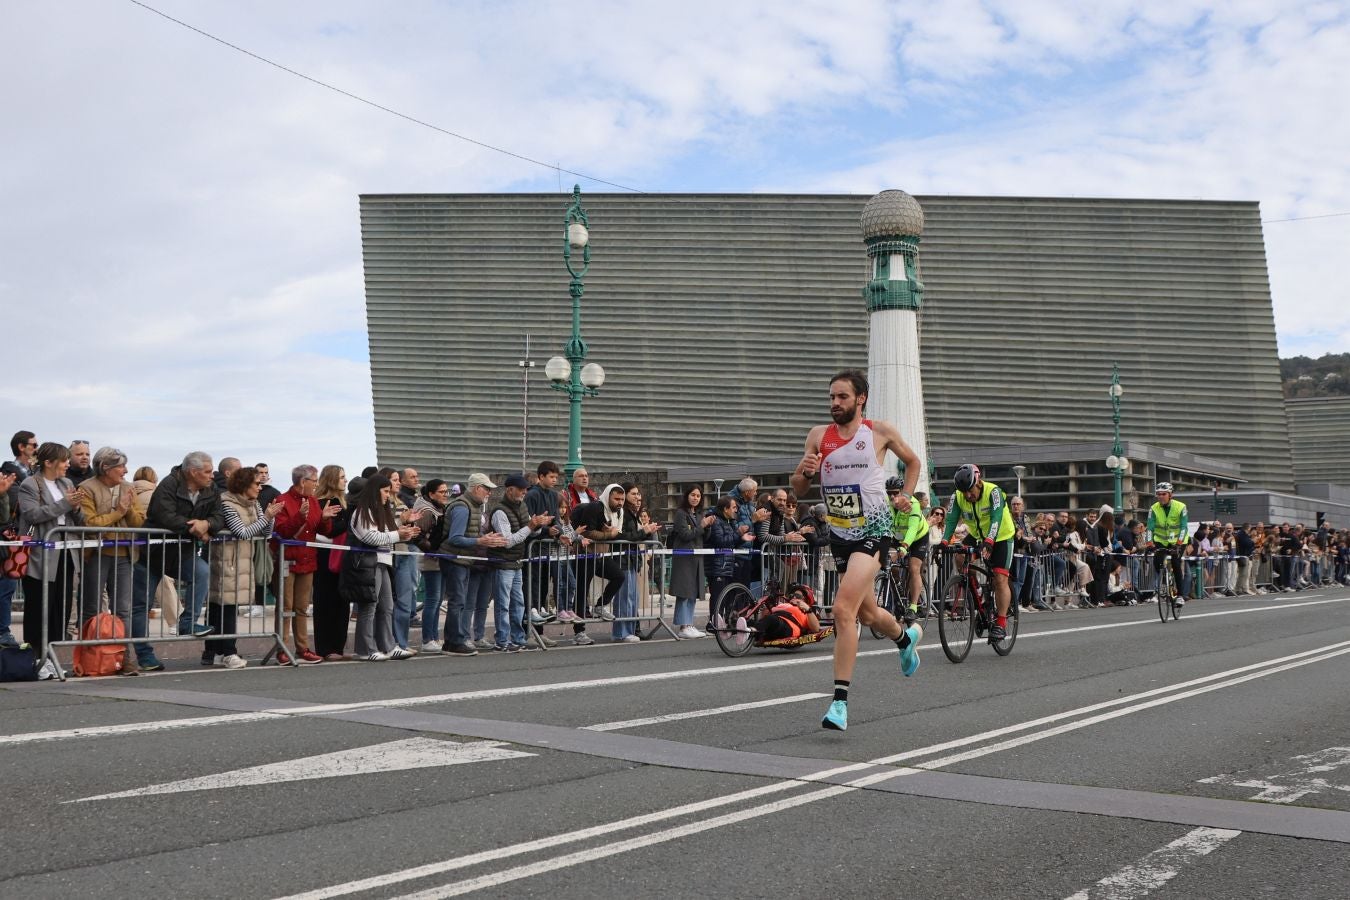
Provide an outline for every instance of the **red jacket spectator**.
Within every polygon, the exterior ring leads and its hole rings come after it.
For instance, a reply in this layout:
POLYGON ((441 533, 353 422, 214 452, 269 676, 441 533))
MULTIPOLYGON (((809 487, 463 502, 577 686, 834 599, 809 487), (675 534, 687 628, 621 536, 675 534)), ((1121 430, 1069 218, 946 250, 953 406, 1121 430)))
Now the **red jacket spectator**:
MULTIPOLYGON (((300 541, 314 541, 317 533, 327 534, 330 530, 330 520, 322 520, 322 504, 315 499, 301 493, 302 488, 311 489, 310 485, 293 485, 289 490, 278 496, 277 501, 282 503, 284 507, 275 520, 275 532, 283 538, 300 541), (302 516, 301 509, 304 501, 308 501, 307 514, 302 516)), ((317 569, 317 549, 311 547, 285 546, 285 557, 290 563, 292 572, 296 574, 314 573, 317 569)))

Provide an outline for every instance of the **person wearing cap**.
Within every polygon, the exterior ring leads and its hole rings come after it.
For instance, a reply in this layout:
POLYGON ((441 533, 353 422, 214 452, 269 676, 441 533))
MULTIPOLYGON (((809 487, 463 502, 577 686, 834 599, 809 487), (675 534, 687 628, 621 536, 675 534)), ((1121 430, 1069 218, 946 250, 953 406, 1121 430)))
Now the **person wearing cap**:
POLYGON ((1189 527, 1186 504, 1174 499, 1171 482, 1160 482, 1155 489, 1156 501, 1150 509, 1147 526, 1149 536, 1148 547, 1152 552, 1154 573, 1160 572, 1164 558, 1169 559, 1179 593, 1175 601, 1179 606, 1185 602, 1180 589, 1183 584, 1181 554, 1188 540, 1189 527))
POLYGON ((493 650, 505 652, 539 649, 529 643, 524 624, 525 609, 521 568, 530 535, 553 520, 554 515, 542 513, 531 516, 523 501, 530 484, 523 474, 512 474, 505 479, 503 495, 488 505, 487 514, 492 530, 503 538, 502 544, 487 550, 495 565, 494 618, 495 642, 493 650))
POLYGON ((491 572, 484 557, 489 548, 505 546, 505 539, 492 530, 486 518, 485 501, 496 486, 484 473, 474 473, 469 477, 466 489, 446 507, 446 536, 439 551, 452 557, 440 561, 445 588, 446 607, 443 652, 454 655, 473 656, 481 647, 474 641, 482 639, 485 629, 486 614, 492 581, 491 572))

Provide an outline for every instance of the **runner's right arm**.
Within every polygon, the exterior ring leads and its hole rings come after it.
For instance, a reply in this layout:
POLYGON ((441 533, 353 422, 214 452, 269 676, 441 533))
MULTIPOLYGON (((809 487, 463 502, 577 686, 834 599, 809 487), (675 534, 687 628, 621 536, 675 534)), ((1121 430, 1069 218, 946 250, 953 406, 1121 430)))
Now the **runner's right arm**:
POLYGON ((790 477, 790 484, 795 494, 799 497, 803 497, 809 492, 812 481, 817 473, 820 465, 820 439, 824 430, 824 426, 816 426, 809 431, 806 439, 803 457, 790 477))

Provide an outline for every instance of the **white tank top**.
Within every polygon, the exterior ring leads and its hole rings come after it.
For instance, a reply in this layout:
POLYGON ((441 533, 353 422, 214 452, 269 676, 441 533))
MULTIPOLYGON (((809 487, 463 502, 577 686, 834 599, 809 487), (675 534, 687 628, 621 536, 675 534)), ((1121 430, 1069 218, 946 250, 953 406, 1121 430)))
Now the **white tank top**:
POLYGON ((871 420, 864 419, 853 437, 847 440, 840 437, 836 424, 829 425, 821 440, 821 485, 832 535, 837 540, 856 540, 890 535, 891 511, 885 489, 886 476, 883 467, 878 463, 871 420))

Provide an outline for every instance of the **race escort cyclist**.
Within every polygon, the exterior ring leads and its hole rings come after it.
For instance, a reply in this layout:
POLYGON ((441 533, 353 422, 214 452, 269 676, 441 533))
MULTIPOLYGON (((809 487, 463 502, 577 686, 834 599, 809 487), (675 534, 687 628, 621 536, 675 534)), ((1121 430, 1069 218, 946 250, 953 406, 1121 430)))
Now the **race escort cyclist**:
POLYGON ((1187 507, 1183 502, 1173 499, 1173 485, 1169 482, 1159 482, 1155 489, 1156 502, 1150 508, 1147 524, 1147 530, 1149 535, 1148 548, 1153 551, 1153 569, 1155 574, 1161 572, 1164 557, 1169 558, 1174 578, 1175 604, 1184 606, 1184 599, 1181 595, 1183 550, 1189 540, 1189 528, 1187 507))
POLYGON ((966 464, 957 469, 954 478, 955 492, 952 496, 941 546, 947 546, 959 523, 964 522, 969 530, 967 539, 973 546, 981 547, 985 558, 989 561, 996 605, 996 619, 990 630, 990 640, 997 642, 1006 638, 1007 614, 1011 603, 1010 575, 1014 549, 1015 525, 1003 491, 996 485, 983 479, 978 465, 966 464))
POLYGON ((897 561, 903 560, 908 571, 908 606, 904 614, 905 623, 916 621, 918 614, 919 602, 923 589, 922 569, 926 561, 930 528, 927 517, 927 496, 923 492, 915 491, 909 510, 903 510, 900 505, 900 498, 903 493, 903 484, 900 478, 893 476, 886 481, 886 491, 892 506, 892 538, 896 541, 897 561))

